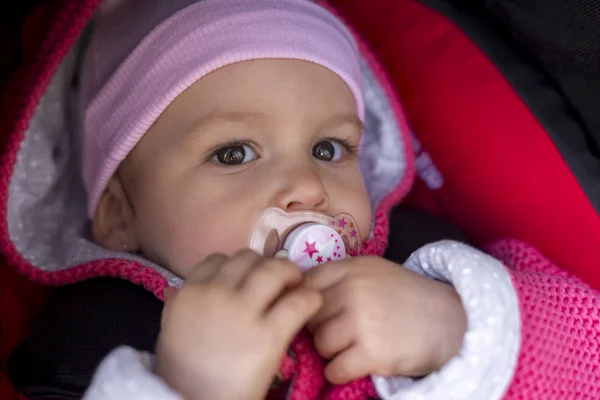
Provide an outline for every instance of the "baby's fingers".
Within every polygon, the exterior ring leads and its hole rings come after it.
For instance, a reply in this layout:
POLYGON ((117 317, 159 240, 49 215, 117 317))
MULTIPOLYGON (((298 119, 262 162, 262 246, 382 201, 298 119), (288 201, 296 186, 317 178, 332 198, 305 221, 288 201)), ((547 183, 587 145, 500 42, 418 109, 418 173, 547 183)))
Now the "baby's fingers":
POLYGON ((263 258, 251 250, 245 249, 240 251, 234 256, 224 262, 213 277, 212 282, 231 289, 234 289, 242 285, 246 276, 250 274, 252 270, 263 258))
POLYGON ((282 342, 281 345, 288 345, 293 338, 302 328, 307 322, 318 310, 322 306, 323 300, 322 295, 317 291, 303 287, 298 287, 282 295, 267 313, 265 317, 267 321, 273 328, 282 342))
POLYGON ((315 331, 313 335, 313 339, 316 349, 321 356, 326 359, 333 359, 336 355, 341 353, 352 345, 355 336, 352 327, 347 318, 347 313, 342 313, 335 316, 328 320, 315 331))
POLYGON ((346 383, 366 376, 371 373, 370 362, 364 355, 359 346, 354 345, 344 351, 335 357, 325 368, 325 377, 330 383, 338 385, 346 383))
POLYGON ((256 267, 252 269, 240 287, 239 291, 248 305, 252 306, 261 313, 266 312, 269 307, 287 290, 299 284, 302 278, 302 274, 297 266, 288 260, 284 260, 268 258, 259 263, 256 267))
POLYGON ((221 267, 228 259, 228 257, 224 255, 219 253, 214 254, 210 255, 204 260, 195 266, 189 271, 185 277, 186 284, 197 283, 203 283, 212 279, 218 272, 221 267))
POLYGON ((335 262, 322 264, 311 269, 310 269, 304 274, 303 285, 312 289, 323 290, 327 289, 336 285, 347 277, 348 273, 348 269, 347 262, 343 261, 337 261, 335 262))

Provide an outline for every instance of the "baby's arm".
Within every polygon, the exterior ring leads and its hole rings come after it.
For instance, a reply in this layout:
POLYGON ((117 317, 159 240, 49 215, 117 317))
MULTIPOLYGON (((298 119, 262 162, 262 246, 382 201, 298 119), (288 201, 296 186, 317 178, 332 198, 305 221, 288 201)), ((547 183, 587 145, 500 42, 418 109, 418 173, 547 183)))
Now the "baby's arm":
POLYGON ((408 269, 441 281, 452 284, 460 296, 467 315, 468 327, 461 350, 458 355, 450 360, 442 369, 419 380, 401 377, 386 378, 382 377, 372 377, 378 392, 383 399, 391 400, 408 398, 445 399, 500 399, 511 380, 518 355, 520 339, 520 322, 517 296, 507 271, 499 261, 467 245, 451 241, 441 241, 424 246, 415 252, 405 264, 408 269))
POLYGON ((587 397, 596 399, 600 394, 600 363, 597 356, 600 333, 599 301, 600 294, 576 277, 561 270, 533 248, 517 240, 499 241, 487 250, 502 263, 466 247, 448 242, 440 242, 426 246, 415 253, 406 265, 412 269, 453 284, 461 296, 468 316, 468 329, 461 352, 439 371, 418 381, 402 378, 374 378, 378 391, 387 399, 411 398, 420 395, 428 399, 503 399, 532 398, 558 399, 587 397), (475 266, 470 260, 479 260, 475 266))

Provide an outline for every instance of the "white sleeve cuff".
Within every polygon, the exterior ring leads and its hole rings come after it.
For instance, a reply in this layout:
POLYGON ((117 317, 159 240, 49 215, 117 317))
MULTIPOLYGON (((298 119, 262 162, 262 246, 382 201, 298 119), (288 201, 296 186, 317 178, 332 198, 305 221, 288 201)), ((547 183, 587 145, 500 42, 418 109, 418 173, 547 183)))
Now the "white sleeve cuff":
POLYGON ((501 399, 512 379, 518 358, 521 337, 520 332, 520 317, 517 294, 508 273, 502 263, 488 255, 462 243, 451 241, 441 241, 424 246, 415 252, 405 264, 408 269, 427 276, 453 285, 460 296, 467 315, 468 327, 459 354, 452 359, 441 369, 419 380, 402 377, 389 377, 373 376, 372 380, 380 397, 385 400, 416 399, 443 400, 472 399, 476 400, 501 399))
POLYGON ((147 353, 142 353, 128 347, 119 347, 111 352, 102 362, 96 371, 91 384, 82 400, 182 400, 181 396, 172 389, 159 377, 152 372, 155 357, 147 353))

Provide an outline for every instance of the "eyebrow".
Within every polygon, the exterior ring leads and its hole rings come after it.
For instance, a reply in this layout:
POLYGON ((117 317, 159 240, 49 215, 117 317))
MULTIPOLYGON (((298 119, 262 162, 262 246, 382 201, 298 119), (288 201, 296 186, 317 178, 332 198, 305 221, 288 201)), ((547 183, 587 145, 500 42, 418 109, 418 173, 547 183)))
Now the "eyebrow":
POLYGON ((190 129, 185 132, 185 138, 191 139, 202 133, 210 133, 209 127, 228 123, 245 124, 266 123, 268 116, 262 113, 246 112, 229 112, 222 114, 212 114, 202 119, 198 122, 190 129))
POLYGON ((331 129, 339 127, 345 125, 352 125, 356 128, 362 133, 364 129, 364 124, 357 115, 340 115, 332 118, 325 124, 323 128, 331 129))
MULTIPOLYGON (((185 138, 192 138, 201 133, 205 133, 210 132, 209 127, 217 125, 230 123, 241 124, 266 124, 269 118, 266 114, 254 112, 227 112, 229 113, 209 115, 201 120, 185 133, 185 138)), ((330 119, 320 127, 321 130, 334 129, 346 125, 352 125, 362 133, 364 126, 363 122, 355 115, 337 115, 330 119)))

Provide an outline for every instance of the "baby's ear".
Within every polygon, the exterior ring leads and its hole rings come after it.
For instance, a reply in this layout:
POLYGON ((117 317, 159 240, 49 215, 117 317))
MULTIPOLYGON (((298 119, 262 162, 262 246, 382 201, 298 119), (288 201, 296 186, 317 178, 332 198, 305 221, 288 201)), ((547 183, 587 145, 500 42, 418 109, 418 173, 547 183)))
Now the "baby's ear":
POLYGON ((100 198, 93 221, 92 233, 95 240, 99 245, 111 250, 129 252, 134 253, 140 250, 140 246, 134 228, 134 210, 129 200, 126 195, 119 177, 115 174, 110 180, 100 198))

